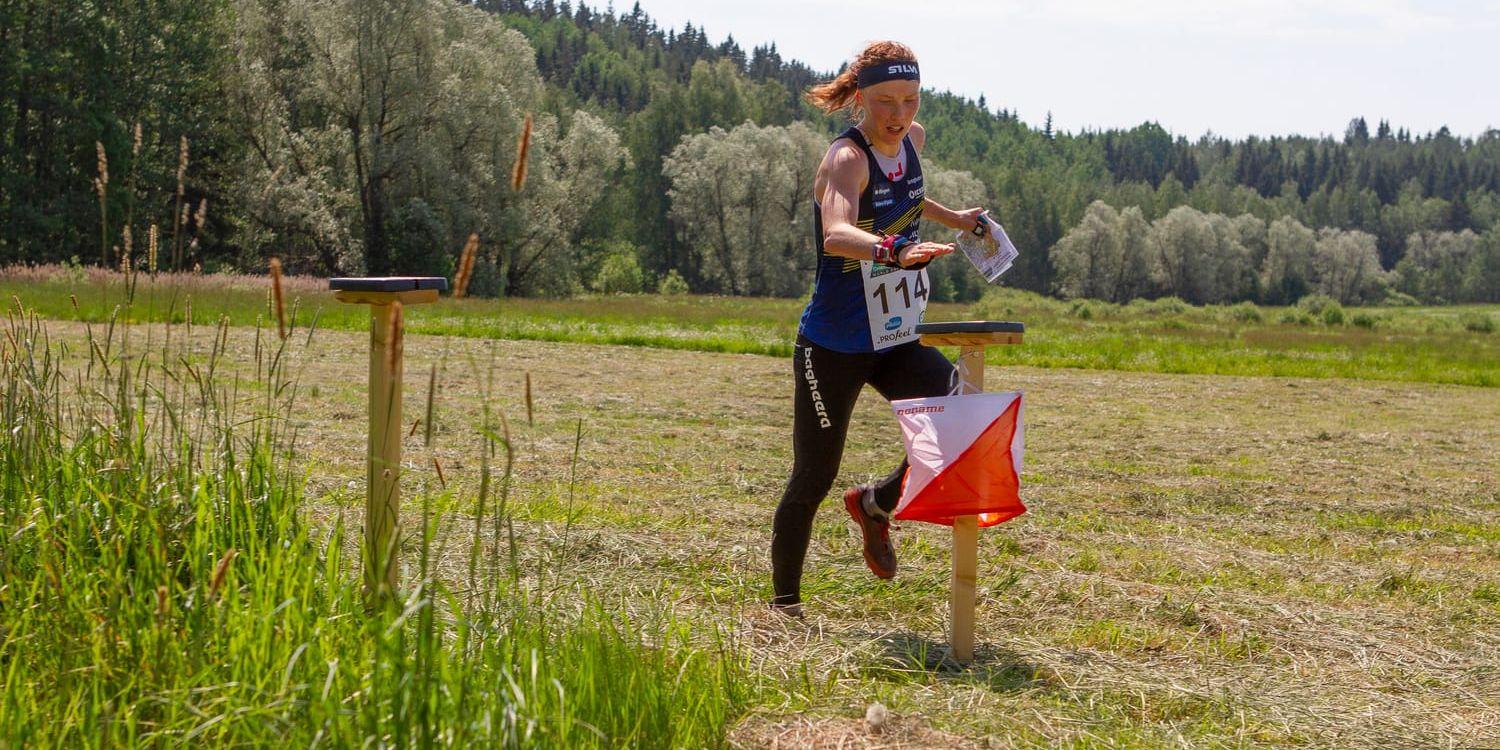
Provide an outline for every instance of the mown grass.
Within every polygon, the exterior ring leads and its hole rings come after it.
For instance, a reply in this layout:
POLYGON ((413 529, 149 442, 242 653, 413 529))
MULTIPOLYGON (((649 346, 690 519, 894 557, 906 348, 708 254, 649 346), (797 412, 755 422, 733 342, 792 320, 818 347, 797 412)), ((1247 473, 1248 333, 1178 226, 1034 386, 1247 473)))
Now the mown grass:
MULTIPOLYGON (((173 587, 173 613, 205 600, 225 544, 240 545, 210 610, 236 639, 176 624, 178 677, 152 676, 93 628, 110 617, 103 605, 48 594, 29 615, 31 631, 0 662, 24 676, 1 725, 24 747, 72 742, 46 733, 47 722, 76 727, 68 706, 98 701, 147 717, 160 732, 111 730, 121 713, 91 722, 114 745, 286 744, 327 746, 411 744, 464 745, 524 744, 470 725, 515 712, 534 721, 534 746, 602 745, 589 726, 628 746, 712 745, 722 716, 732 747, 1238 747, 1288 743, 1328 748, 1493 745, 1497 622, 1494 442, 1500 391, 1464 387, 992 368, 989 382, 1028 393, 1027 515, 982 535, 977 661, 965 670, 944 661, 949 554, 947 529, 907 523, 896 533, 902 573, 890 582, 870 578, 847 520, 831 502, 818 516, 807 569, 808 621, 792 621, 767 612, 769 519, 789 467, 789 377, 784 360, 678 351, 434 337, 407 340, 407 473, 406 618, 387 613, 365 630, 354 545, 340 530, 357 525, 363 470, 366 333, 298 329, 285 355, 298 376, 266 379, 254 329, 196 330, 188 345, 183 326, 133 326, 130 362, 145 354, 154 389, 174 394, 157 353, 239 391, 230 420, 239 456, 257 424, 273 425, 300 450, 289 483, 308 480, 283 577, 299 588, 290 592, 249 561, 269 556, 248 533, 168 554, 191 577, 173 587), (509 416, 517 465, 502 514, 495 495, 475 513, 480 481, 504 447, 475 436, 487 404, 509 416), (541 655, 540 679, 557 678, 567 700, 528 695, 525 714, 502 674, 530 675, 529 647, 541 655), (491 590, 507 602, 491 626, 470 628, 471 638, 519 638, 512 650, 458 646, 466 622, 484 622, 491 590), (881 735, 866 731, 863 715, 870 702, 882 701, 902 723, 881 735), (429 367, 438 366, 433 444, 423 439, 429 367), (266 420, 286 393, 277 382, 301 383, 294 411, 266 420), (26 647, 70 655, 55 671, 26 647), (479 587, 468 586, 472 552, 480 552, 479 587), (331 660, 340 659, 326 703, 321 696, 331 660), (661 706, 687 716, 662 730, 661 706), (108 667, 111 680, 93 679, 94 662, 108 667)), ((885 403, 868 397, 856 409, 839 487, 886 473, 895 432, 885 403)), ((96 404, 119 387, 83 356, 93 350, 85 323, 46 321, 56 351, 66 346, 63 404, 96 404)), ((117 579, 146 597, 122 596, 130 634, 155 613, 155 575, 117 579)), ((194 441, 215 475, 220 432, 205 428, 194 441)), ((47 524, 76 523, 106 541, 114 528, 32 511, 47 524)), ((87 496, 63 505, 98 518, 87 496)), ((3 516, 4 540, 28 524, 3 516)), ((19 619, 23 595, 0 603, 19 619)), ((199 399, 179 412, 195 425, 199 399)), ((492 494, 505 473, 489 471, 492 494)))
MULTIPOLYGON (((173 613, 205 599, 226 543, 241 544, 211 607, 229 634, 211 638, 209 626, 176 623, 178 677, 152 677, 111 647, 105 603, 50 594, 26 613, 31 630, 12 647, 0 646, 0 667, 26 677, 1 706, 0 736, 22 746, 73 744, 45 726, 81 727, 73 706, 100 705, 97 744, 504 745, 525 743, 474 725, 511 714, 533 729, 531 745, 712 746, 726 723, 733 747, 1244 747, 1281 743, 1323 747, 1489 746, 1498 726, 1495 522, 1499 391, 1358 381, 1265 379, 991 367, 992 386, 1025 390, 1029 399, 1025 498, 1032 512, 981 537, 978 661, 966 670, 943 661, 949 562, 947 530, 909 523, 897 533, 902 573, 893 581, 873 581, 860 558, 857 539, 832 502, 818 515, 804 588, 808 622, 787 621, 765 610, 770 515, 790 467, 790 372, 770 357, 441 337, 409 340, 407 420, 421 419, 429 365, 444 372, 436 389, 437 435, 430 449, 419 425, 407 443, 407 617, 383 613, 368 627, 356 581, 357 555, 340 519, 355 523, 363 473, 365 346, 363 309, 353 332, 320 330, 308 339, 309 301, 326 294, 311 280, 288 296, 301 298, 300 325, 287 349, 304 385, 296 410, 265 419, 288 393, 264 375, 253 329, 229 329, 221 356, 201 324, 191 347, 161 325, 133 327, 130 361, 153 351, 226 387, 240 456, 257 424, 273 425, 302 451, 289 483, 313 487, 292 516, 300 537, 280 531, 181 544, 170 568, 189 578, 171 586, 173 613), (475 437, 486 403, 509 415, 519 462, 501 514, 494 495, 475 515, 478 489, 495 441, 475 437), (271 555, 255 541, 291 539, 289 592, 248 561, 271 555), (865 706, 881 700, 905 725, 873 735, 864 726, 865 706), (531 651, 541 654, 540 679, 567 699, 527 694, 531 651), (497 645, 459 647, 465 624, 491 618, 487 595, 509 603, 486 626, 469 628, 472 645, 485 637, 497 645), (26 649, 35 644, 70 656, 55 671, 26 649), (130 736, 117 729, 124 712, 149 718, 130 736), (479 588, 467 586, 471 550, 481 554, 479 588), (688 717, 664 728, 656 717, 671 709, 688 717), (639 703, 630 679, 652 680, 639 703), (339 659, 328 698, 322 696, 331 661, 339 659), (94 663, 107 665, 113 681, 96 679, 94 663)), ((87 330, 63 295, 61 321, 44 324, 77 372, 53 404, 93 404, 108 417, 118 385, 97 368, 89 375, 87 330)), ((890 470, 890 409, 873 397, 860 400, 851 429, 839 488, 890 470)), ((1037 327, 1121 325, 1161 317, 1171 331, 1232 314, 1212 309, 1098 309, 1083 318, 1067 303, 1032 301, 1037 327)), ((60 519, 29 506, 41 479, 0 517, 5 541, 35 518, 108 540, 116 527, 75 492, 80 519, 60 519)), ((122 623, 149 633, 155 576, 120 578, 147 603, 125 595, 122 623)), ((711 317, 710 301, 627 298, 622 303, 711 317)), ((1447 311, 1399 311, 1390 332, 1425 333, 1447 311)), ((114 505, 128 518, 172 518, 138 496, 114 505)), ((0 628, 19 622, 31 600, 6 589, 0 628)), ((176 383, 152 356, 148 408, 176 383)), ((222 435, 209 419, 192 441, 215 462, 222 435)), ((68 421, 62 445, 114 421, 68 421)), ((148 285, 129 318, 162 315, 148 285)), ((0 561, 45 555, 37 546, 0 549, 0 561)), ((616 300, 474 303, 601 306, 616 300)), ((181 421, 216 412, 190 397, 181 421)), ((1323 324, 1287 324, 1287 332, 1339 333, 1323 324)), ((42 592, 45 567, 16 579, 42 592)), ((94 483, 117 473, 87 457, 94 483)), ((408 319, 438 314, 450 303, 410 309, 408 319)), ((193 307, 215 280, 194 280, 193 307)))
MULTIPOLYGON (((368 601, 360 589, 359 555, 343 521, 310 523, 297 445, 296 366, 311 336, 279 341, 273 330, 158 328, 156 340, 114 320, 89 330, 83 344, 54 341, 45 322, 14 307, 0 344, 0 685, 0 747, 63 748, 270 746, 321 747, 711 747, 721 745, 753 694, 742 654, 721 630, 679 620, 663 597, 617 602, 559 574, 556 559, 522 571, 517 544, 555 548, 515 537, 508 464, 482 462, 479 497, 467 497, 467 581, 438 569, 440 520, 429 511, 404 545, 408 585, 399 601, 368 601), (225 362, 232 339, 253 336, 253 361, 225 362)), ((505 455, 499 431, 480 422, 466 427, 487 457, 505 455)))
MULTIPOLYGON (((1173 299, 1118 305, 1095 302, 1066 302, 999 287, 973 305, 933 304, 928 313, 931 320, 977 319, 1018 320, 1029 326, 1024 346, 990 348, 990 362, 1044 367, 1176 373, 1369 379, 1500 387, 1500 336, 1475 321, 1500 320, 1500 306, 1350 309, 1336 317, 1314 315, 1297 308, 1259 308, 1249 305, 1193 307, 1173 299)), ((803 300, 647 295, 546 300, 450 300, 413 312, 408 323, 411 332, 478 338, 612 344, 668 349, 789 356, 803 300)), ((117 274, 51 267, 0 271, 0 294, 14 295, 46 317, 103 321, 128 297, 134 300, 133 315, 144 321, 227 318, 237 326, 270 318, 265 280, 254 277, 141 276, 131 290, 117 274)), ((336 304, 320 279, 303 278, 292 286, 300 321, 329 329, 365 330, 369 321, 363 306, 336 304)))

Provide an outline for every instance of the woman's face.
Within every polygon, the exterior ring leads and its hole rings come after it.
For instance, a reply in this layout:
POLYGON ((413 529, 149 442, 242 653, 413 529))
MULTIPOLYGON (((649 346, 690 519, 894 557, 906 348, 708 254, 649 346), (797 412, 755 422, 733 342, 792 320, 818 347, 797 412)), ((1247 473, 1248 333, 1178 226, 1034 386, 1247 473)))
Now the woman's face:
POLYGON ((888 144, 898 144, 909 130, 918 110, 920 102, 920 82, 913 80, 890 80, 861 89, 857 93, 860 102, 867 114, 864 123, 868 135, 873 139, 888 144))

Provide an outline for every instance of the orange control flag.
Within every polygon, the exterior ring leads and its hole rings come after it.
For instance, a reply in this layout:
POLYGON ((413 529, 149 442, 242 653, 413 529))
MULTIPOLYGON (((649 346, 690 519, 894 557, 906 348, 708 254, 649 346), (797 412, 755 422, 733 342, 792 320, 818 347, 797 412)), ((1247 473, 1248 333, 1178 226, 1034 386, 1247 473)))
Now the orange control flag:
POLYGON ((901 496, 893 518, 951 525, 957 516, 977 515, 979 527, 995 526, 1027 511, 1019 496, 1023 448, 1023 401, 1021 392, 997 392, 891 401, 902 431, 910 466, 904 479, 901 496))

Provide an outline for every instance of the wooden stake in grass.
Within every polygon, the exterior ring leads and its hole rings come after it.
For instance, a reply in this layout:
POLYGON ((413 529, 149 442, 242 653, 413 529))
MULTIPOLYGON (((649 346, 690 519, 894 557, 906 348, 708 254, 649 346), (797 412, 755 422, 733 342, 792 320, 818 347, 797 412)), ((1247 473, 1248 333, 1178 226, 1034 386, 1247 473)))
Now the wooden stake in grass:
POLYGON ((529 154, 529 149, 533 126, 533 116, 528 113, 525 119, 518 143, 516 159, 513 174, 512 187, 514 191, 519 192, 524 183, 527 173, 527 162, 529 154))
POLYGON ((372 602, 387 601, 394 595, 399 582, 399 566, 396 559, 399 542, 398 528, 402 400, 401 389, 403 345, 402 340, 403 305, 398 299, 386 304, 371 305, 375 315, 372 328, 370 413, 371 420, 370 455, 367 479, 369 490, 365 518, 366 568, 366 586, 372 602))
MULTIPOLYGON (((977 584, 978 515, 963 515, 955 518, 952 527, 952 569, 950 581, 950 616, 949 639, 952 659, 961 664, 972 662, 974 651, 974 631, 977 584)), ((939 323, 919 326, 917 331, 923 343, 934 346, 959 346, 960 354, 955 366, 964 392, 982 392, 984 384, 984 349, 987 344, 1020 344, 1023 336, 1017 323, 968 322, 947 324, 939 323), (979 330, 965 330, 965 326, 979 330)))
POLYGON ((272 257, 269 262, 275 311, 277 316, 280 338, 284 340, 288 335, 288 329, 285 311, 281 263, 278 258, 272 257))
POLYGON ((371 312, 371 329, 369 353, 369 429, 363 562, 366 599, 371 606, 388 604, 396 592, 399 581, 399 567, 396 556, 399 546, 398 512, 400 501, 399 484, 401 475, 403 334, 404 305, 435 302, 448 283, 445 277, 403 277, 372 279, 330 279, 330 285, 340 302, 369 305, 371 312))

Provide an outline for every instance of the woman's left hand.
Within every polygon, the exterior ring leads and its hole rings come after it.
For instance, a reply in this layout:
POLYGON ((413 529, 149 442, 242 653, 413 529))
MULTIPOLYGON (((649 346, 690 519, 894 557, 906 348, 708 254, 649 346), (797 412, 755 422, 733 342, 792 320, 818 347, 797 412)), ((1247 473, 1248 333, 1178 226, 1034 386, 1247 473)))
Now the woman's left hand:
POLYGON ((922 242, 918 244, 910 244, 903 246, 898 255, 897 264, 903 268, 906 268, 919 263, 928 262, 938 257, 951 253, 956 249, 954 244, 948 243, 922 242))
POLYGON ((981 207, 973 208, 954 212, 955 219, 956 223, 952 228, 958 229, 964 231, 972 230, 980 222, 980 216, 987 210, 981 207))

